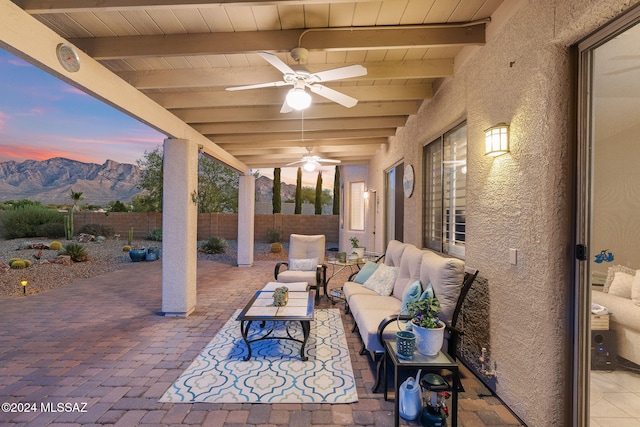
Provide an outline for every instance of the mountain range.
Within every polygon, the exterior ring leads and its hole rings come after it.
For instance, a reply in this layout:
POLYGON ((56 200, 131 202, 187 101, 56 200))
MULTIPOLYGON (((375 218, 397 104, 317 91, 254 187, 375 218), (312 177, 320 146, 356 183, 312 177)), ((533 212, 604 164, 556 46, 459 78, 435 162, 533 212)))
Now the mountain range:
MULTIPOLYGON (((0 201, 26 199, 38 201, 44 204, 67 204, 71 202, 70 191, 83 193, 83 204, 99 205, 105 207, 111 201, 129 202, 134 196, 143 192, 137 186, 141 176, 141 169, 136 165, 106 160, 103 164, 87 163, 59 157, 41 161, 29 160, 19 163, 14 161, 0 162, 0 201)), ((273 180, 262 175, 256 181, 256 201, 261 202, 271 202, 273 187, 273 180)), ((282 201, 295 198, 295 185, 282 183, 282 201)))

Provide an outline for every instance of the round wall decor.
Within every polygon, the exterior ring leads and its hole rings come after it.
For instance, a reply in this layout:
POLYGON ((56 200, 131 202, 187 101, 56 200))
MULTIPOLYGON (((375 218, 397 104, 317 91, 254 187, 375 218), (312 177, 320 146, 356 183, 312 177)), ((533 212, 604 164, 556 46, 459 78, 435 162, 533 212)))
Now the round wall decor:
POLYGON ((415 176, 413 167, 410 165, 406 165, 404 169, 403 180, 403 184, 404 194, 406 198, 410 198, 413 192, 415 176))

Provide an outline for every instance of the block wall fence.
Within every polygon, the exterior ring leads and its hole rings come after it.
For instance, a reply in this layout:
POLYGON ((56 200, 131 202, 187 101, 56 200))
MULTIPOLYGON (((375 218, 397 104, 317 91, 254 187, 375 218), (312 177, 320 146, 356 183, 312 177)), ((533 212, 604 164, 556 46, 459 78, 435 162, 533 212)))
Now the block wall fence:
MULTIPOLYGON (((290 234, 325 234, 327 243, 337 243, 339 239, 339 215, 298 215, 276 214, 256 214, 254 223, 255 231, 255 242, 268 242, 267 231, 274 228, 281 230, 283 242, 288 242, 290 234)), ((100 224, 112 227, 120 237, 126 239, 130 228, 134 230, 134 239, 145 239, 153 229, 162 226, 162 213, 128 212, 115 212, 108 215, 97 212, 81 212, 74 212, 74 235, 84 224, 100 224)), ((238 231, 238 215, 221 213, 200 213, 198 217, 198 223, 197 240, 205 240, 214 236, 221 237, 228 240, 236 240, 238 231)))

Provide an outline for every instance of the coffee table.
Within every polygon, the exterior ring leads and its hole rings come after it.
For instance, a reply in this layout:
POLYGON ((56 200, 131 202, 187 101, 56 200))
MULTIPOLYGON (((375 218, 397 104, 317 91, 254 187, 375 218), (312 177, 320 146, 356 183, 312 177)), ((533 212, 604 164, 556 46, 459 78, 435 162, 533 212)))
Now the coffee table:
POLYGON ((287 305, 280 307, 273 306, 273 290, 259 290, 251 299, 239 315, 236 320, 240 321, 241 334, 247 346, 248 354, 242 359, 246 361, 250 359, 252 354, 251 343, 258 341, 278 339, 295 341, 301 343, 300 358, 304 361, 309 360, 305 353, 305 347, 310 331, 310 323, 314 318, 314 302, 313 293, 309 291, 299 292, 289 292, 287 305), (302 339, 294 337, 289 329, 288 322, 299 322, 302 328, 303 335, 302 339), (286 336, 274 336, 275 323, 280 321, 285 322, 286 336), (249 337, 249 331, 253 321, 260 321, 262 330, 254 331, 253 337, 249 337), (274 322, 269 328, 265 328, 268 322, 274 322))

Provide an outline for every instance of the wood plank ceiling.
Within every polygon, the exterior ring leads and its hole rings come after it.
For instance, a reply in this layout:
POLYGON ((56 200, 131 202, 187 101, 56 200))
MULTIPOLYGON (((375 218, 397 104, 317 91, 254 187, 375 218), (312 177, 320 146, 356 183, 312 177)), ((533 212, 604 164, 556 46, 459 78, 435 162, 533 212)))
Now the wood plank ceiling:
POLYGON ((487 19, 504 0, 265 0, 220 0, 212 2, 201 0, 13 0, 17 5, 251 168, 282 167, 308 153, 350 164, 365 164, 418 109, 422 101, 432 96, 434 83, 453 74, 455 57, 464 46, 484 44, 487 19), (296 70, 320 71, 356 64, 366 66, 368 75, 324 84, 359 100, 356 106, 347 108, 313 93, 311 107, 301 112, 279 113, 289 86, 226 92, 227 87, 283 80, 282 73, 258 55, 258 51, 269 51, 296 70), (295 47, 304 47, 310 51, 307 61, 298 65, 289 53, 295 47))

